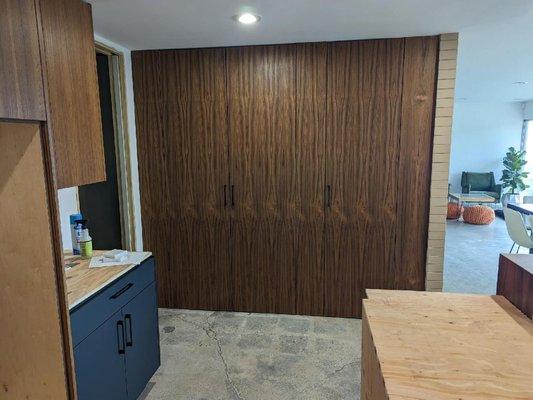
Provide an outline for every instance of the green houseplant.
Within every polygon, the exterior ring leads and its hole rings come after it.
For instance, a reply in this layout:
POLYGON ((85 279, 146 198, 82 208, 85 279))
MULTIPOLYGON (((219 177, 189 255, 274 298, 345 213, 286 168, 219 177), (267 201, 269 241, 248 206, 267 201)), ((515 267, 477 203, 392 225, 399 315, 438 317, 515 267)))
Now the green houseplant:
POLYGON ((507 204, 509 201, 516 202, 519 193, 529 187, 523 181, 529 174, 528 172, 524 172, 523 169, 527 162, 525 158, 526 151, 517 151, 514 147, 510 147, 503 160, 504 170, 503 169, 501 179, 503 188, 508 189, 502 200, 502 203, 507 204))

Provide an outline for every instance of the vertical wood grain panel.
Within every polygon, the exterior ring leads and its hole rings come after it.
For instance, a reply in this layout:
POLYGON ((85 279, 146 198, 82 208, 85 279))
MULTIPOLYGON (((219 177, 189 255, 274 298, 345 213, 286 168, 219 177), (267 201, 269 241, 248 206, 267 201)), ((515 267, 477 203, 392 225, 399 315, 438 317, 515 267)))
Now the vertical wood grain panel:
POLYGON ((398 169, 401 173, 397 182, 398 203, 397 208, 398 218, 396 244, 396 258, 393 289, 424 290, 428 224, 429 220, 429 202, 430 192, 434 112, 435 106, 436 71, 438 47, 438 37, 405 38, 405 54, 404 59, 400 143, 398 169))
POLYGON ((326 215, 325 243, 326 249, 326 315, 349 317, 361 315, 361 301, 365 287, 387 287, 390 283, 388 279, 394 264, 397 183, 398 175, 397 163, 400 126, 403 52, 403 39, 390 39, 353 42, 332 43, 328 73, 328 115, 326 181, 332 188, 332 204, 326 215))
POLYGON ((325 160, 326 116, 326 75, 327 43, 295 44, 296 78, 296 116, 295 133, 293 141, 294 153, 289 194, 289 203, 290 225, 294 228, 293 241, 296 272, 296 313, 306 315, 324 315, 324 256, 323 252, 324 216, 325 160))
POLYGON ((293 174, 291 166, 294 159, 293 137, 295 129, 295 71, 294 46, 289 45, 227 48, 230 142, 231 180, 235 188, 235 210, 232 225, 233 254, 236 310, 245 311, 294 313, 296 301, 295 292, 295 274, 293 241, 294 227, 286 223, 290 215, 290 184, 293 174))
POLYGON ((159 300, 161 305, 184 308, 223 310, 232 308, 233 292, 229 242, 230 226, 224 202, 224 187, 228 181, 225 62, 225 49, 153 51, 133 52, 133 64, 135 89, 143 229, 145 247, 153 250, 158 260, 159 300))
POLYGON ((45 108, 37 23, 35 0, 3 0, 0 16, 0 118, 38 120, 46 120, 45 108))
POLYGON ((40 7, 43 43, 43 67, 45 71, 49 129, 52 133, 52 149, 54 153, 58 188, 71 187, 106 180, 100 107, 91 8, 89 4, 79 0, 37 0, 40 7), (82 167, 82 160, 90 160, 90 167, 82 167))
POLYGON ((0 221, 0 280, 2 287, 0 291, 0 322, 2 329, 0 340, 0 387, 2 399, 34 399, 41 398, 62 400, 68 398, 64 354, 70 351, 63 348, 62 325, 59 304, 66 299, 58 299, 59 290, 57 285, 52 233, 55 229, 50 226, 50 213, 48 205, 46 173, 44 167, 43 146, 39 124, 0 123, 0 221), (35 252, 35 243, 39 243, 38 258, 35 252))

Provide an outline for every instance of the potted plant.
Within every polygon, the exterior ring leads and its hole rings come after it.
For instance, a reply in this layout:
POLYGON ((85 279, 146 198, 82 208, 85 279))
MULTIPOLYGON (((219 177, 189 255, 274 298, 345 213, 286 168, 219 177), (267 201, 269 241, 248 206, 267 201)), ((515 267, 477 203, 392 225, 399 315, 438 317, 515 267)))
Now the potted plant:
POLYGON ((528 172, 524 172, 523 169, 527 162, 525 158, 526 151, 517 151, 514 147, 510 147, 503 160, 504 169, 502 172, 501 180, 503 189, 508 189, 506 193, 502 196, 502 204, 505 206, 508 202, 515 203, 519 201, 519 193, 529 187, 523 181, 529 174, 528 172))

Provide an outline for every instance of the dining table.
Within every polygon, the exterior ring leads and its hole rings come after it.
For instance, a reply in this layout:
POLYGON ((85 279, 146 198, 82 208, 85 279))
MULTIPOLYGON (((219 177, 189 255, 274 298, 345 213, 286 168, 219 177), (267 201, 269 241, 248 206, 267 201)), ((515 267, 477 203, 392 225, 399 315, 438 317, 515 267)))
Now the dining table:
MULTIPOLYGON (((525 204, 507 203, 507 207, 513 210, 520 212, 521 214, 528 215, 533 215, 533 204, 525 204)), ((531 247, 529 250, 529 254, 533 254, 533 250, 531 247)))

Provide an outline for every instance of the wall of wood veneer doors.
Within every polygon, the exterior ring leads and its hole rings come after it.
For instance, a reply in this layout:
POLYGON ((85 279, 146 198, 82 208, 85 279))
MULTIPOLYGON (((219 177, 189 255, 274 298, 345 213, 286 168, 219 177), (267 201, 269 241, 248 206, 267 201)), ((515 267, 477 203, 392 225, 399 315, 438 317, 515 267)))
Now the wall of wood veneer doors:
POLYGON ((361 301, 365 288, 424 289, 434 105, 438 43, 438 37, 202 49, 137 51, 132 53, 136 110, 144 247, 154 252, 158 261, 159 303, 163 307, 357 317, 361 315, 361 301))

